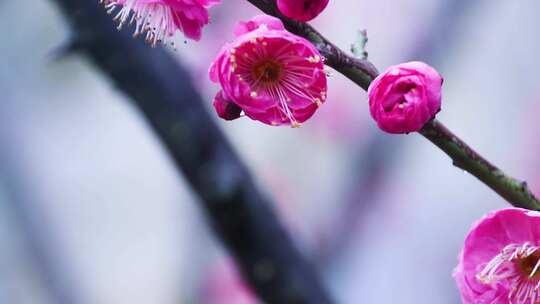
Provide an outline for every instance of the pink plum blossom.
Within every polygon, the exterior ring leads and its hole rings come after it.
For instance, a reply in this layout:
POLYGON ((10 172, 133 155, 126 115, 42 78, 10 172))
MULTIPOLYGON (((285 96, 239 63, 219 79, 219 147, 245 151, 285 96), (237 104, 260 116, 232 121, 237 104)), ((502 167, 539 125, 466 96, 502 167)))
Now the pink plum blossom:
POLYGON ((278 8, 282 14, 292 19, 305 22, 313 19, 316 17, 325 9, 329 2, 329 0, 278 0, 277 3, 278 8))
POLYGON ((418 131, 430 120, 431 120, 440 109, 441 105, 441 87, 443 82, 442 78, 436 70, 424 63, 420 62, 409 62, 389 67, 386 71, 378 76, 371 84, 368 90, 370 109, 370 113, 382 130, 391 133, 406 133, 418 131))
POLYGON ((474 225, 466 238, 464 247, 459 258, 459 263, 454 272, 454 276, 461 294, 464 304, 536 304, 540 302, 540 212, 532 211, 516 208, 510 208, 489 213, 474 225))
POLYGON ((321 55, 313 45, 305 39, 287 32, 279 19, 265 15, 259 15, 248 21, 239 23, 234 32, 236 39, 231 43, 225 45, 211 66, 209 73, 212 81, 220 84, 222 89, 218 96, 223 99, 218 103, 229 102, 236 104, 250 118, 271 125, 289 125, 296 127, 310 118, 326 99, 327 85, 327 80, 321 55))
POLYGON ((208 8, 211 6, 220 2, 220 0, 99 0, 104 3, 110 14, 113 13, 118 6, 120 9, 116 14, 114 19, 118 21, 120 29, 127 22, 135 22, 135 30, 134 35, 145 34, 147 41, 153 45, 160 43, 166 43, 172 40, 177 31, 183 32, 186 37, 195 40, 200 40, 203 26, 209 23, 208 8))

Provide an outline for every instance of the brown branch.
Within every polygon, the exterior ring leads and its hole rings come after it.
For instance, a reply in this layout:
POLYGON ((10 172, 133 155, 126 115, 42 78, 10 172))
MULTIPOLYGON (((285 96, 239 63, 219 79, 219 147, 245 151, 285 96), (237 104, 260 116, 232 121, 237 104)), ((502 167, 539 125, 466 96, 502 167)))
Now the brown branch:
POLYGON ((540 204, 535 196, 529 189, 526 182, 518 180, 506 174, 500 169, 492 164, 475 151, 462 140, 454 134, 437 120, 433 120, 424 126, 424 127, 419 133, 429 140, 446 153, 453 161, 454 166, 462 169, 472 174, 510 203, 517 207, 534 210, 540 210, 540 204))
MULTIPOLYGON (((472 174, 514 206, 534 210, 540 210, 540 202, 529 189, 526 183, 518 180, 508 175, 485 159, 438 121, 434 120, 425 125, 423 129, 419 132, 438 147, 452 159, 454 165, 472 174)), ((365 90, 367 90, 371 82, 378 74, 377 70, 370 61, 354 58, 333 44, 314 28, 306 23, 294 21, 284 16, 278 11, 274 0, 246 0, 260 9, 265 13, 280 18, 288 30, 311 41, 319 50, 326 60, 326 64, 345 76, 365 90)))

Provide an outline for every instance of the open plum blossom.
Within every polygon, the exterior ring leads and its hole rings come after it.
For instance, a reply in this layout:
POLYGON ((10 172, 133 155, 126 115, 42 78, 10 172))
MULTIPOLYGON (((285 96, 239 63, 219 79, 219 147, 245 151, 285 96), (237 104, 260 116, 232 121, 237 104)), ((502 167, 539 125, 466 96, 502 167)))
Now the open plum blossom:
POLYGON ((370 109, 371 114, 381 129, 389 133, 406 133, 418 131, 430 120, 431 120, 440 109, 441 105, 441 87, 443 82, 442 78, 436 70, 424 63, 420 62, 409 62, 390 67, 383 73, 378 76, 371 84, 368 90, 370 109))
POLYGON ((145 34, 147 41, 153 45, 160 43, 167 43, 173 38, 177 31, 183 32, 186 37, 195 40, 200 40, 203 26, 209 23, 209 18, 207 9, 211 6, 220 2, 220 0, 99 0, 104 3, 110 14, 113 13, 118 6, 120 9, 116 14, 114 19, 119 22, 119 29, 127 22, 131 23, 135 21, 135 30, 134 35, 145 34))
POLYGON ((316 17, 325 9, 329 2, 329 0, 278 0, 277 3, 278 8, 282 14, 292 19, 305 22, 313 19, 316 17))
POLYGON ((475 224, 466 238, 464 247, 460 256, 458 265, 454 272, 454 276, 461 293, 463 303, 468 304, 540 304, 540 212, 530 211, 517 208, 509 208, 490 213, 475 224))
POLYGON ((289 125, 296 127, 311 117, 317 109, 326 100, 327 81, 322 58, 316 48, 307 40, 287 32, 279 19, 265 15, 259 15, 246 22, 240 22, 235 29, 236 39, 230 44, 225 45, 211 66, 209 72, 211 80, 221 85, 222 90, 217 94, 214 105, 220 117, 227 119, 238 118, 236 107, 240 108, 250 118, 271 125, 289 125))

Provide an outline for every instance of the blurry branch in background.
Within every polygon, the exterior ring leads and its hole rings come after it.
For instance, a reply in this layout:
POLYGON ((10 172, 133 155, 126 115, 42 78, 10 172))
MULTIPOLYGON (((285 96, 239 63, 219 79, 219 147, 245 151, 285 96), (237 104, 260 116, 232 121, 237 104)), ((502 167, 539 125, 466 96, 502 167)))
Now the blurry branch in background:
POLYGON ((50 220, 40 198, 33 187, 31 178, 22 175, 29 170, 24 167, 25 162, 21 160, 19 145, 17 141, 19 134, 10 124, 9 111, 0 114, 0 141, 2 148, 0 155, 0 182, 5 189, 7 195, 5 203, 9 217, 14 219, 15 228, 19 231, 26 254, 22 258, 30 261, 31 270, 35 268, 39 283, 44 289, 49 300, 55 304, 81 304, 86 302, 81 299, 82 294, 78 284, 73 276, 74 272, 68 264, 68 259, 63 255, 62 247, 50 224, 50 220))
POLYGON ((244 276, 262 300, 268 303, 333 303, 311 266, 301 255, 273 212, 270 201, 256 187, 252 178, 206 110, 205 103, 192 84, 189 73, 162 48, 152 49, 141 40, 131 38, 128 33, 115 31, 113 22, 96 1, 55 0, 69 21, 76 47, 89 57, 139 109, 164 145, 176 165, 180 169, 199 198, 201 205, 217 234, 235 258, 244 276))
MULTIPOLYGON (((529 189, 526 183, 510 176, 484 158, 437 120, 435 119, 426 124, 419 133, 429 140, 438 147, 452 159, 454 165, 472 174, 514 206, 534 210, 540 210, 540 202, 529 189)), ((366 60, 356 58, 347 54, 329 41, 310 25, 289 19, 281 14, 276 7, 275 0, 246 0, 267 14, 281 18, 288 30, 309 40, 315 45, 326 59, 325 63, 345 76, 361 87, 366 91, 373 79, 379 74, 373 64, 366 60)))
POLYGON ((335 215, 328 222, 327 227, 323 227, 319 233, 317 259, 319 266, 325 269, 330 268, 335 262, 339 262, 342 255, 346 254, 348 247, 358 234, 359 227, 376 207, 377 200, 382 192, 386 176, 391 170, 395 156, 395 149, 399 150, 400 146, 389 136, 372 136, 364 149, 357 148, 354 156, 351 161, 351 173, 346 183, 343 195, 338 202, 335 215))
MULTIPOLYGON (((364 149, 357 148, 352 158, 352 165, 351 176, 345 194, 342 198, 342 207, 337 209, 338 214, 330 223, 331 229, 322 229, 332 234, 330 235, 322 233, 321 246, 321 253, 318 259, 324 266, 336 260, 336 256, 344 253, 359 226, 375 206, 384 186, 385 176, 391 172, 396 158, 403 148, 403 141, 395 140, 392 135, 382 134, 377 129, 373 128, 374 132, 369 133, 370 138, 364 149)), ((473 7, 482 2, 463 0, 442 1, 428 26, 422 26, 426 31, 419 34, 420 39, 411 43, 411 51, 401 59, 405 61, 414 60, 420 60, 435 65, 444 57, 448 57, 457 36, 455 24, 473 7)), ((365 48, 368 37, 366 31, 360 31, 357 43, 350 49, 356 57, 366 59, 367 55, 365 48)))

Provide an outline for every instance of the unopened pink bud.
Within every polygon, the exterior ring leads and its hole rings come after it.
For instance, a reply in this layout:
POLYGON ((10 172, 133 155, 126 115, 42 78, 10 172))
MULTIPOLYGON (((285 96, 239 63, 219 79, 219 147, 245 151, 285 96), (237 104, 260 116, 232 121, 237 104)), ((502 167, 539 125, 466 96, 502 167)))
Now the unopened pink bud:
POLYGON ((277 0, 277 6, 281 13, 289 18, 299 21, 303 21, 304 22, 309 21, 315 18, 325 9, 329 2, 329 0, 277 0))
POLYGON ((216 96, 214 100, 213 105, 219 117, 225 120, 233 120, 239 118, 241 115, 242 109, 232 102, 224 98, 222 91, 219 91, 216 96))
POLYGON ((439 73, 433 68, 422 62, 409 62, 390 67, 377 77, 371 84, 368 90, 370 110, 372 116, 383 131, 396 134, 413 132, 418 131, 440 111, 441 103, 441 89, 443 80, 439 73))

